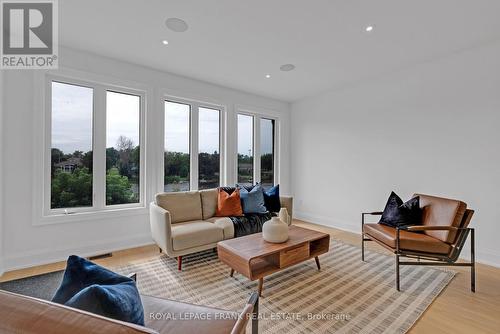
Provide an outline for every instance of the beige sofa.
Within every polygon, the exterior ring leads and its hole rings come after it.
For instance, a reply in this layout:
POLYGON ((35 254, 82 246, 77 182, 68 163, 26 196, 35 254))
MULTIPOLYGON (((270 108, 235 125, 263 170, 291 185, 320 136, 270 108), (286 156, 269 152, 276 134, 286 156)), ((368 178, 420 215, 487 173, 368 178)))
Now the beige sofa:
MULTIPOLYGON (((209 189, 207 190, 156 194, 155 202, 150 204, 150 220, 152 237, 162 251, 171 257, 177 257, 179 270, 181 270, 182 262, 182 256, 216 247, 218 241, 234 238, 234 229, 232 221, 227 217, 215 217, 217 202, 217 189, 209 189)), ((280 196, 281 207, 287 208, 289 216, 293 215, 293 197, 280 196)))

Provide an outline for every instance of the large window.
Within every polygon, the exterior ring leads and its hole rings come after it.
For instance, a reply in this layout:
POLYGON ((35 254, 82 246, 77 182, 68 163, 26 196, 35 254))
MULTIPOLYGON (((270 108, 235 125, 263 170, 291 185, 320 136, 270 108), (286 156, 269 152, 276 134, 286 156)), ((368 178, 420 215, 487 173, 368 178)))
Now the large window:
POLYGON ((140 108, 140 97, 135 95, 127 94, 111 91, 106 91, 106 205, 136 203, 140 201, 140 108))
POLYGON ((237 182, 241 184, 252 184, 254 180, 253 176, 254 170, 254 165, 253 126, 254 118, 255 117, 243 114, 238 114, 238 136, 237 140, 238 168, 237 166, 238 172, 237 182))
MULTIPOLYGON (((47 111, 45 120, 49 125, 46 139, 50 141, 50 147, 46 147, 48 154, 50 149, 50 184, 44 183, 43 209, 45 215, 95 211, 118 208, 114 205, 137 206, 144 205, 142 184, 144 159, 140 148, 143 131, 143 93, 132 89, 119 88, 109 85, 53 77, 49 75, 48 80, 47 111)), ((49 171, 45 169, 44 180, 48 180, 49 171)), ((44 156, 47 166, 49 158, 44 156)))
POLYGON ((185 191, 190 189, 190 118, 191 106, 187 104, 165 101, 165 142, 164 165, 164 192, 170 192, 185 191))
POLYGON ((198 189, 206 189, 218 187, 220 184, 220 111, 215 109, 200 107, 198 112, 199 116, 198 131, 199 131, 198 142, 198 172, 198 189))
POLYGON ((277 122, 276 120, 251 111, 243 111, 237 114, 237 182, 244 185, 259 183, 265 188, 273 187, 277 178, 276 171, 276 132, 277 122))
POLYGON ((261 166, 261 183, 264 188, 270 187, 274 185, 274 153, 275 121, 271 119, 261 118, 260 121, 260 144, 261 166))
POLYGON ((52 94, 51 103, 51 187, 50 209, 88 207, 93 205, 93 114, 93 88, 53 81, 51 85, 52 94))
POLYGON ((189 100, 178 100, 174 98, 164 101, 165 120, 164 125, 164 181, 163 188, 165 192, 171 192, 215 188, 221 184, 221 167, 222 163, 221 152, 221 108, 207 104, 189 100))

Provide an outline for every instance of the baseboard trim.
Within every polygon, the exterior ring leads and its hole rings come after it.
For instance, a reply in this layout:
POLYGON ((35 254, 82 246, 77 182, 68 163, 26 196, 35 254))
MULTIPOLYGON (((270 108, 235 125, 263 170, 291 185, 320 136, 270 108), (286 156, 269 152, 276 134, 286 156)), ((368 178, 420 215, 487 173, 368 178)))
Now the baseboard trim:
MULTIPOLYGON (((307 212, 294 210, 294 218, 300 220, 310 223, 333 228, 353 233, 360 234, 361 224, 351 224, 334 220, 329 217, 314 214, 307 212)), ((500 252, 479 247, 476 239, 476 262, 482 264, 500 268, 500 252)), ((468 261, 469 260, 470 248, 468 242, 467 243, 463 250, 461 259, 468 261)))
POLYGON ((146 234, 138 236, 103 240, 98 242, 71 248, 49 249, 34 251, 30 251, 12 256, 7 256, 4 258, 3 269, 5 272, 58 262, 66 260, 69 255, 76 254, 85 257, 94 256, 99 254, 113 252, 126 249, 149 245, 154 243, 150 234, 146 234))

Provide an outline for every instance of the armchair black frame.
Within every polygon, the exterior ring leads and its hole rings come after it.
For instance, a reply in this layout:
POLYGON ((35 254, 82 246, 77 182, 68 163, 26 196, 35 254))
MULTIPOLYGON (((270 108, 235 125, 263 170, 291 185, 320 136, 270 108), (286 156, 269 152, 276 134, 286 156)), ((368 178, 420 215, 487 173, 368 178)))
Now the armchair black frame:
MULTIPOLYGON (((371 238, 364 233, 365 215, 382 215, 382 212, 366 212, 362 214, 361 226, 362 236, 362 261, 365 261, 364 253, 365 247, 364 245, 365 241, 374 241, 395 254, 396 289, 400 292, 400 266, 405 265, 440 266, 455 266, 470 267, 471 283, 471 291, 475 292, 476 288, 475 275, 475 232, 474 228, 467 227, 437 226, 425 226, 421 225, 398 227, 396 229, 396 247, 393 248, 385 244, 374 238, 371 238), (413 232, 433 230, 437 231, 441 230, 454 231, 457 233, 456 239, 449 254, 435 254, 423 252, 400 249, 400 232, 403 231, 413 232), (470 249, 471 253, 469 262, 456 262, 470 233, 470 249), (400 258, 406 258, 415 259, 418 261, 401 261, 400 258)), ((469 220, 474 212, 473 210, 467 210, 466 215, 469 220)))

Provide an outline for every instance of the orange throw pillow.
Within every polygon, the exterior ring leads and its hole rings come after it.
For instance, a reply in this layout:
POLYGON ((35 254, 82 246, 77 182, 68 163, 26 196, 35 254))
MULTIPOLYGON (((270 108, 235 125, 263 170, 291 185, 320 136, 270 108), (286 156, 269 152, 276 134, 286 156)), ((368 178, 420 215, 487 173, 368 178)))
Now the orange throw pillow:
POLYGON ((230 216, 243 216, 243 213, 241 203, 240 194, 238 189, 235 189, 230 195, 225 190, 218 188, 218 200, 216 212, 215 216, 225 217, 230 216))

